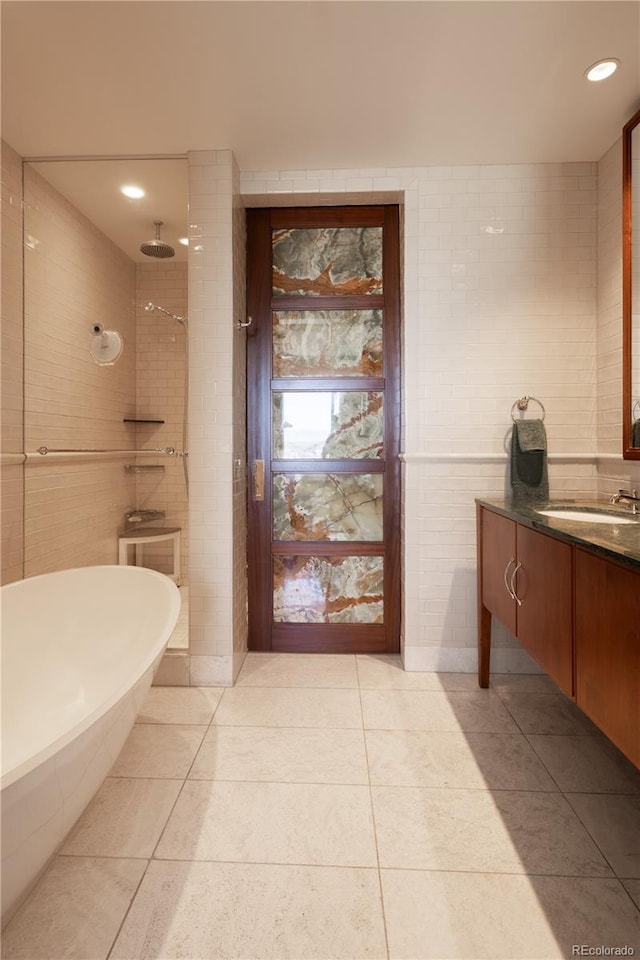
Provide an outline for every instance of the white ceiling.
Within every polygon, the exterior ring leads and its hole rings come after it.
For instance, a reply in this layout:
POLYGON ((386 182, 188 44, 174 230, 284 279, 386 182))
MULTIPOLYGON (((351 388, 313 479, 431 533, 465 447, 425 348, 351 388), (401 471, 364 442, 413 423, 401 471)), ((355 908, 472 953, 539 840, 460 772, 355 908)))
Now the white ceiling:
MULTIPOLYGON (((640 0, 534 0, 442 0, 431 2, 395 0, 259 2, 196 0, 79 0, 75 2, 2 0, 2 136, 24 157, 184 154, 197 149, 233 149, 242 171, 393 167, 451 164, 598 160, 619 136, 623 124, 640 105, 640 0), (593 85, 584 78, 585 67, 605 56, 618 57, 622 68, 608 81, 593 85)), ((137 242, 154 235, 151 217, 137 242)))

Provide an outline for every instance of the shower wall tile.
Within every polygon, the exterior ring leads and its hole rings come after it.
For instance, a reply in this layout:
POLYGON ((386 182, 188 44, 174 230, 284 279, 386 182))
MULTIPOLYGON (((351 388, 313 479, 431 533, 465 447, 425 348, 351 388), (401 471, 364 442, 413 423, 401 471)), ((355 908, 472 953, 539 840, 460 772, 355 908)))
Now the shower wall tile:
POLYGON ((23 466, 19 459, 10 457, 23 452, 23 340, 22 307, 23 271, 22 258, 22 162, 20 157, 6 142, 2 141, 1 154, 2 205, 1 288, 0 379, 0 429, 2 461, 0 465, 2 486, 0 521, 0 550, 1 560, 0 583, 7 583, 20 579, 24 576, 23 557, 23 466))
MULTIPOLYGON (((142 424, 129 426, 137 448, 174 446, 177 450, 188 447, 188 436, 183 437, 183 426, 187 364, 187 329, 181 324, 161 314, 151 314, 144 309, 148 302, 156 303, 178 316, 188 316, 188 264, 183 262, 150 261, 136 264, 136 416, 163 419, 163 425, 142 424)), ((189 537, 188 502, 182 459, 164 457, 144 462, 163 464, 165 473, 136 474, 135 507, 139 509, 158 509, 166 512, 165 526, 181 528, 181 563, 183 582, 188 580, 189 537)), ((149 545, 144 548, 144 564, 168 574, 172 569, 172 550, 167 544, 149 545)))
MULTIPOLYGON (((134 414, 136 382, 135 349, 135 268, 133 262, 27 163, 24 170, 25 274, 24 398, 25 450, 31 454, 40 446, 78 448, 134 448, 135 440, 123 418, 134 414), (90 323, 98 318, 106 329, 117 329, 124 337, 125 351, 114 366, 98 366, 89 355, 90 323)), ((117 534, 123 523, 123 513, 135 505, 134 477, 125 473, 122 460, 88 458, 69 462, 30 459, 25 467, 25 576, 71 567, 117 562, 117 534)))

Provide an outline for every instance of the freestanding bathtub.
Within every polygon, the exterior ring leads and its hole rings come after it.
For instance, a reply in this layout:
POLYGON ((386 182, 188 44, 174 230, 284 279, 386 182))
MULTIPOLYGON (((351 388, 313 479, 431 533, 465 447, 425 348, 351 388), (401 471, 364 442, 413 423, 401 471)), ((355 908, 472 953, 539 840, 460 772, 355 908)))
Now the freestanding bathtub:
POLYGON ((118 755, 130 731, 181 609, 179 589, 168 577, 147 568, 123 565, 86 567, 45 574, 1 587, 2 665, 2 918, 8 919, 94 795, 118 755))

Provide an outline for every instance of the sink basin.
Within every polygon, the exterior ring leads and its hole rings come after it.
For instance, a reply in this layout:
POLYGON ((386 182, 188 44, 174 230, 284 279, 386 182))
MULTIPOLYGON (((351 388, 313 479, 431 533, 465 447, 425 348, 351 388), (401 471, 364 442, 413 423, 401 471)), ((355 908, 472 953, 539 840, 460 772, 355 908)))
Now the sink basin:
POLYGON ((583 522, 616 525, 621 525, 632 524, 638 522, 637 520, 617 514, 585 510, 581 511, 568 508, 567 509, 559 508, 551 509, 544 509, 537 511, 542 515, 554 518, 583 522))

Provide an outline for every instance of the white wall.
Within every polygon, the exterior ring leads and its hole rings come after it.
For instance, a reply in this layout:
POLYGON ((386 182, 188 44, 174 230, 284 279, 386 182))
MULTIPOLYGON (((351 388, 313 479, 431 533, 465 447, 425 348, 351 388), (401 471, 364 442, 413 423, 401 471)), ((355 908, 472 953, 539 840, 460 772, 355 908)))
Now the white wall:
MULTIPOLYGON (((370 202, 399 196, 404 213, 404 422, 405 448, 404 557, 405 569, 404 658, 407 669, 476 669, 474 496, 503 496, 507 473, 505 445, 511 425, 510 410, 516 398, 528 393, 545 404, 550 457, 550 492, 553 497, 591 496, 596 494, 596 332, 597 164, 577 163, 375 170, 246 172, 241 175, 241 195, 246 205, 370 202)), ((199 335, 212 334, 217 344, 200 363, 201 403, 232 417, 241 396, 223 376, 230 368, 237 336, 229 326, 234 304, 223 299, 232 294, 234 271, 228 260, 215 259, 218 273, 190 275, 190 292, 200 306, 199 335), (210 395, 222 389, 221 406, 210 395)), ((211 252, 219 230, 224 236, 223 257, 233 240, 232 174, 222 175, 221 161, 230 172, 234 161, 228 151, 192 154, 192 221, 205 231, 211 252)), ((233 427, 221 421, 215 431, 218 465, 229 485, 203 503, 205 523, 229 538, 215 549, 215 566, 231 547, 233 427)), ((209 596, 211 618, 201 631, 223 659, 233 651, 233 631, 215 628, 235 606, 231 578, 222 576, 231 595, 203 583, 202 601, 209 596)), ((495 669, 526 669, 532 666, 519 647, 498 631, 495 669)), ((203 462, 196 470, 212 469, 203 462)))

